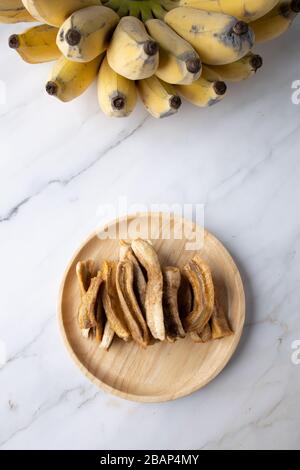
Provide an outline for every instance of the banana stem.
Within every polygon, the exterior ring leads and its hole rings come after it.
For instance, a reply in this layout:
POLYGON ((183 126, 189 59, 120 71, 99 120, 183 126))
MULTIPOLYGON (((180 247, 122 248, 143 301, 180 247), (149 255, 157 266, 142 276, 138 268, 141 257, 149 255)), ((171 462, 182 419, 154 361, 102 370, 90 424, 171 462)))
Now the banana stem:
POLYGON ((140 8, 138 2, 130 2, 129 9, 129 15, 132 16, 139 18, 140 18, 140 8))
POLYGON ((145 5, 141 6, 141 16, 142 20, 144 23, 150 19, 153 19, 153 16, 151 6, 148 4, 151 2, 145 2, 144 1, 145 5))
POLYGON ((127 16, 129 11, 129 6, 128 8, 127 2, 122 2, 117 12, 120 17, 127 16))
POLYGON ((150 19, 155 18, 163 20, 164 16, 170 10, 178 6, 178 0, 107 0, 103 0, 103 4, 107 7, 112 9, 118 13, 120 17, 128 15, 137 17, 138 18, 145 22, 150 19))
POLYGON ((109 0, 109 1, 105 3, 105 6, 114 10, 114 11, 118 11, 120 7, 121 3, 123 3, 122 1, 118 0, 109 0))
POLYGON ((158 4, 154 4, 152 7, 152 12, 155 18, 162 20, 163 20, 165 15, 167 12, 163 7, 162 5, 158 4))

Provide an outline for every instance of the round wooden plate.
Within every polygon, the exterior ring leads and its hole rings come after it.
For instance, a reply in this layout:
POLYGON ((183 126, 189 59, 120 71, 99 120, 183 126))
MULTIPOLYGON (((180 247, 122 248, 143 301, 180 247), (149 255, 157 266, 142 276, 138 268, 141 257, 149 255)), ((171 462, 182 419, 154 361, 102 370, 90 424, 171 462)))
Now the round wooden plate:
POLYGON ((233 260, 222 244, 210 233, 193 223, 172 215, 169 219, 171 230, 166 237, 166 221, 163 215, 151 213, 132 216, 116 220, 108 225, 102 231, 91 235, 74 256, 65 273, 61 288, 59 302, 59 321, 64 340, 75 362, 85 375, 94 383, 105 390, 126 399, 143 402, 160 402, 177 399, 193 392, 207 384, 220 373, 232 356, 240 340, 245 318, 245 299, 241 277, 233 260), (104 260, 118 259, 119 247, 118 232, 124 238, 124 230, 129 227, 129 238, 135 238, 141 235, 141 227, 149 227, 150 215, 151 217, 151 240, 163 265, 172 265, 181 267, 191 259, 198 251, 211 268, 215 284, 220 288, 222 302, 227 312, 234 332, 233 336, 203 344, 195 344, 188 337, 173 344, 165 342, 158 343, 143 350, 133 342, 127 343, 115 338, 109 352, 100 350, 96 342, 82 337, 77 324, 77 310, 80 299, 75 269, 79 260, 95 259, 99 267, 104 260), (187 250, 190 235, 178 234, 182 223, 204 240, 201 250, 187 250), (105 238, 104 233, 116 233, 115 239, 105 238))

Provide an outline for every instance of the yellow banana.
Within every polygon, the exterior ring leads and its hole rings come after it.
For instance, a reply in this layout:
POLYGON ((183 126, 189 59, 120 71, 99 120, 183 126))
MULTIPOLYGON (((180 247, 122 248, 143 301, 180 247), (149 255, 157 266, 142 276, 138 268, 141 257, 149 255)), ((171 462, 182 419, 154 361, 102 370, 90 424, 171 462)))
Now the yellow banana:
POLYGON ((58 29, 49 25, 40 25, 31 28, 20 34, 14 34, 9 37, 9 46, 17 51, 24 61, 33 64, 41 63, 55 60, 59 58, 61 54, 56 44, 56 38, 58 29))
POLYGON ((100 107, 105 114, 109 116, 120 117, 126 117, 132 112, 136 104, 137 96, 135 82, 121 76, 112 70, 108 63, 106 56, 101 65, 98 78, 98 98, 100 107))
POLYGON ((42 23, 46 23, 55 26, 60 27, 63 22, 74 12, 82 8, 83 8, 95 5, 101 5, 101 0, 22 0, 25 7, 32 16, 42 23))
POLYGON ((162 21, 158 19, 151 19, 146 22, 146 26, 151 37, 156 40, 159 46, 159 65, 156 74, 161 80, 173 84, 189 84, 198 79, 201 73, 201 62, 199 56, 190 44, 179 36, 167 25, 162 21))
POLYGON ((276 38, 288 30, 292 23, 295 18, 300 11, 300 0, 281 0, 272 11, 271 10, 268 14, 252 23, 251 22, 251 27, 255 34, 255 39, 257 43, 268 41, 276 38))
POLYGON ((46 85, 46 90, 48 94, 56 97, 63 102, 67 102, 72 100, 81 95, 91 84, 97 76, 102 59, 103 61, 104 53, 89 63, 80 63, 69 61, 63 56, 57 61, 52 70, 48 81, 46 85))
POLYGON ((210 106, 215 104, 224 98, 227 89, 226 85, 214 71, 203 65, 203 69, 201 77, 190 85, 180 85, 176 87, 180 94, 188 101, 197 106, 201 107, 205 107, 210 106))
POLYGON ((73 13, 62 25, 57 36, 57 45, 67 59, 79 62, 89 62, 104 51, 108 46, 110 37, 119 20, 119 16, 112 9, 102 6, 93 6, 85 8, 73 13))
POLYGON ((29 13, 25 8, 21 0, 0 0, 0 23, 9 23, 28 22, 36 21, 29 13))
POLYGON ((190 7, 212 12, 218 12, 231 15, 247 22, 253 21, 263 16, 271 10, 279 0, 179 0, 178 5, 190 7))
POLYGON ((214 65, 221 65, 233 62, 246 55, 253 46, 254 38, 252 31, 245 22, 239 21, 234 17, 220 13, 208 12, 192 8, 181 7, 171 10, 166 14, 164 19, 167 24, 192 45, 199 54, 203 63, 214 65))
POLYGON ((140 80, 152 76, 156 71, 159 62, 158 45, 148 34, 143 24, 138 18, 126 16, 121 19, 114 33, 107 51, 107 56, 108 62, 112 69, 119 74, 131 80, 140 80))
POLYGON ((210 68, 217 73, 222 80, 236 82, 246 79, 255 74, 258 69, 262 67, 263 63, 262 56, 249 52, 247 55, 237 61, 227 65, 211 66, 210 68))
POLYGON ((152 77, 138 81, 137 84, 140 96, 146 108, 151 115, 156 118, 161 118, 169 116, 177 112, 181 104, 181 100, 173 86, 161 81, 157 77, 153 76, 152 77))

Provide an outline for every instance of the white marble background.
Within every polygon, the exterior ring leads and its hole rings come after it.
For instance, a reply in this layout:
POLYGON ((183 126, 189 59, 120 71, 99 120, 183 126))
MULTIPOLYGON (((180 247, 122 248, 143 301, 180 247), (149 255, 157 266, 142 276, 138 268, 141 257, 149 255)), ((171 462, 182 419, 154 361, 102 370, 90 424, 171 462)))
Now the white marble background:
POLYGON ((93 88, 75 102, 65 105, 47 96, 43 89, 49 65, 31 66, 24 63, 6 45, 8 35, 20 28, 0 27, 0 80, 7 85, 7 102, 0 105, 0 253, 1 311, 0 346, 7 345, 7 362, 0 370, 0 449, 132 449, 136 448, 179 449, 300 449, 300 367, 291 363, 292 342, 300 339, 299 313, 300 309, 299 287, 300 239, 299 200, 300 196, 300 106, 291 103, 291 83, 300 78, 299 20, 290 33, 275 42, 261 47, 265 61, 264 69, 249 81, 230 87, 227 100, 212 109, 200 110, 186 104, 177 116, 159 122, 149 117, 141 107, 127 120, 109 119, 100 114, 93 88), (56 316, 56 304, 60 280, 65 267, 76 248, 97 223, 97 210, 102 203, 117 203, 119 195, 126 195, 130 203, 205 203, 205 225, 224 242, 238 262, 245 284, 247 299, 247 322, 240 346, 229 366, 208 387, 190 396, 171 403, 146 405, 127 402, 105 394, 86 380, 70 359, 59 334, 56 316))

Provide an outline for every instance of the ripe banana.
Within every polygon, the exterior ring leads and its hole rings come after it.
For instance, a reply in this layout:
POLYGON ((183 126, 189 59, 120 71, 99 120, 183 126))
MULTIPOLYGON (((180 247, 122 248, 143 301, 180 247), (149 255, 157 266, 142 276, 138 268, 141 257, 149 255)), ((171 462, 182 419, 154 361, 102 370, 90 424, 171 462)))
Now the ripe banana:
POLYGON ((159 46, 159 65, 156 74, 160 79, 168 83, 175 84, 189 84, 198 79, 201 73, 201 62, 198 55, 190 44, 179 36, 161 20, 157 19, 151 19, 146 22, 146 26, 151 37, 156 40, 159 46))
POLYGON ((49 95, 55 96, 63 102, 67 102, 72 100, 81 95, 91 84, 97 76, 100 64, 104 57, 104 53, 92 61, 87 63, 80 63, 69 61, 63 56, 57 61, 52 70, 48 81, 46 85, 46 90, 49 95))
POLYGON ((269 12, 276 4, 279 0, 179 0, 178 5, 190 7, 212 12, 218 12, 231 15, 247 22, 253 21, 269 12))
POLYGON ((92 6, 80 10, 72 14, 62 25, 57 36, 57 45, 67 59, 79 62, 89 62, 104 51, 108 46, 110 37, 119 20, 119 16, 112 9, 102 6, 92 6))
POLYGON ((255 39, 257 43, 268 41, 276 38, 288 30, 292 23, 295 18, 300 11, 300 0, 281 0, 272 11, 271 10, 268 14, 252 23, 251 22, 251 27, 255 34, 255 39))
POLYGON ((250 52, 247 55, 237 61, 227 65, 211 66, 210 68, 217 73, 222 80, 236 82, 244 80, 255 74, 258 69, 262 67, 263 63, 263 60, 261 56, 250 52))
POLYGON ((192 45, 199 54, 204 63, 214 65, 221 65, 233 62, 246 55, 252 47, 254 42, 254 36, 252 31, 245 22, 238 20, 231 16, 218 13, 204 11, 192 8, 180 7, 172 10, 166 14, 164 19, 167 24, 192 45))
POLYGON ((98 98, 100 107, 105 114, 109 116, 120 117, 128 116, 133 110, 136 104, 137 95, 136 90, 135 82, 121 76, 111 69, 106 58, 105 58, 101 65, 98 78, 98 98))
POLYGON ((101 0, 22 0, 25 7, 32 16, 40 22, 49 24, 55 26, 60 27, 63 22, 74 12, 82 8, 88 7, 94 5, 101 5, 101 0))
POLYGON ((180 94, 188 101, 197 106, 201 107, 205 107, 210 106, 215 104, 224 98, 227 89, 226 85, 214 71, 203 65, 203 69, 201 77, 190 85, 180 85, 176 87, 180 94))
POLYGON ((17 51, 24 61, 33 64, 41 63, 55 60, 62 56, 56 44, 56 38, 58 29, 49 25, 40 25, 31 28, 20 34, 14 34, 9 37, 9 46, 17 51))
POLYGON ((0 0, 0 23, 9 23, 28 22, 36 21, 29 13, 25 8, 21 0, 0 0))
POLYGON ((161 81, 157 77, 153 76, 151 77, 137 82, 137 86, 142 100, 146 108, 151 115, 156 118, 161 118, 169 116, 177 112, 181 104, 181 100, 173 86, 161 81))
POLYGON ((138 18, 126 16, 121 19, 114 33, 107 51, 107 56, 108 62, 112 69, 119 74, 131 80, 138 80, 150 77, 155 73, 159 63, 158 45, 148 34, 143 24, 138 18))

